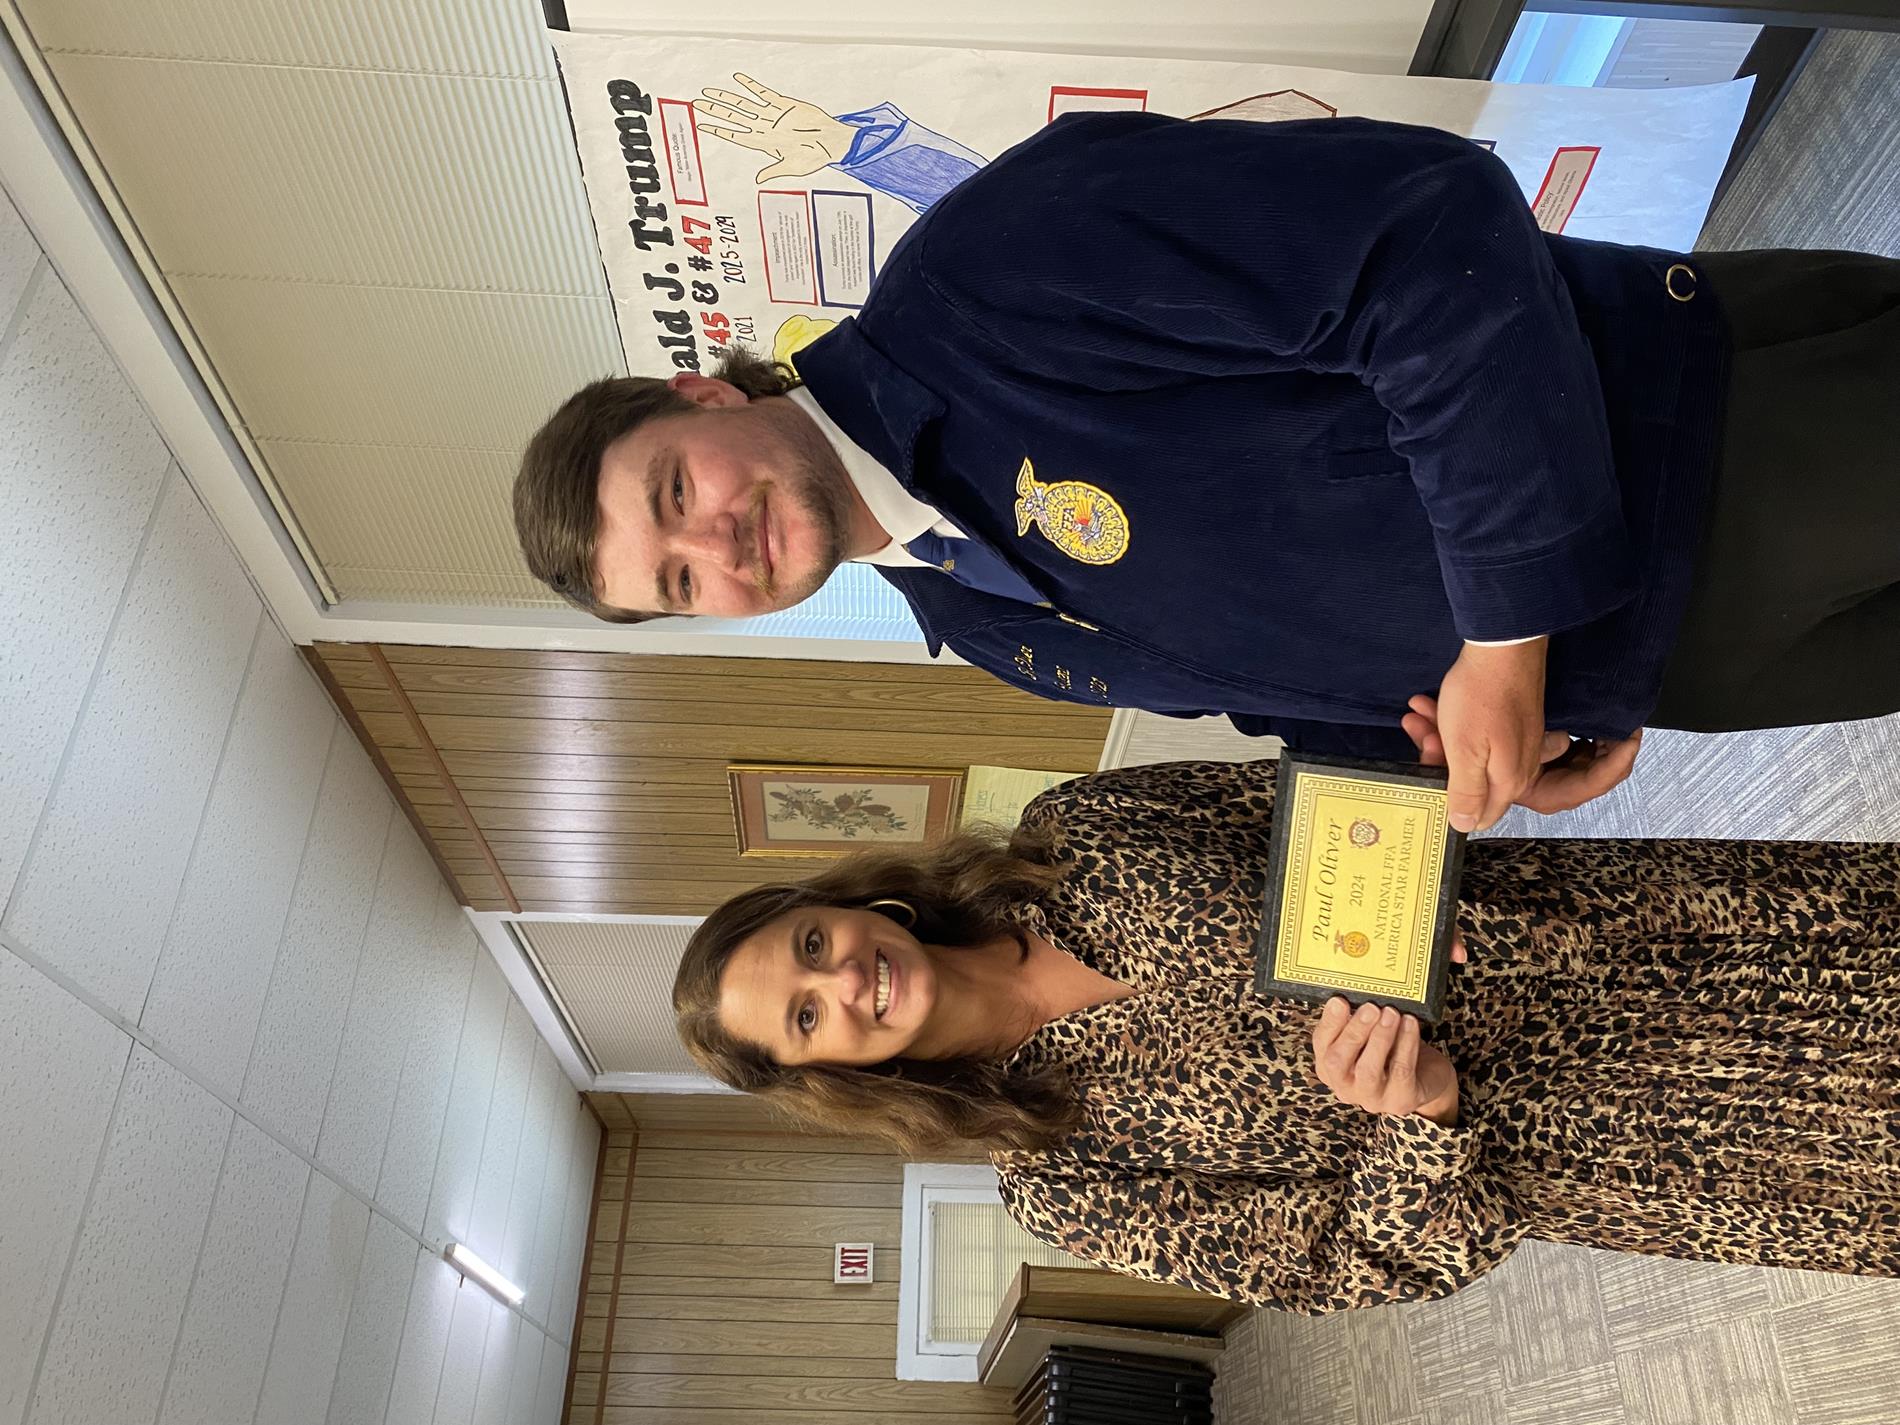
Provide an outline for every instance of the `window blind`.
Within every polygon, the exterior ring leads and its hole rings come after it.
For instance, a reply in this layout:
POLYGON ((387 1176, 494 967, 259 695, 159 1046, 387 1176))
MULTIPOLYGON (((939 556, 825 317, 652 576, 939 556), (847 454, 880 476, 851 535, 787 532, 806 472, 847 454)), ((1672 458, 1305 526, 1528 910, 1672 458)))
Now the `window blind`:
POLYGON ((997 1309, 1021 1265, 1076 1266, 1078 1259, 1029 1235, 1010 1218, 1000 1202, 940 1201, 932 1204, 928 1238, 931 1257, 927 1336, 936 1343, 980 1343, 988 1332, 997 1309))

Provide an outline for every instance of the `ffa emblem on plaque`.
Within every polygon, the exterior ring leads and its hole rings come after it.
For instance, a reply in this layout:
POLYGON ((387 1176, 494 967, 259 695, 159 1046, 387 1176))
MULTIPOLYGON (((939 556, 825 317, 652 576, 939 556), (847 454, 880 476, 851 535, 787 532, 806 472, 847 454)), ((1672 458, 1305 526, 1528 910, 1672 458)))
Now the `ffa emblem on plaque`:
POLYGON ((1369 953, 1371 943, 1369 937, 1361 931, 1338 933, 1335 938, 1336 948, 1349 957, 1360 958, 1369 953))
POLYGON ((1026 535, 1032 524, 1063 553, 1083 563, 1102 566, 1120 560, 1129 545, 1129 525, 1125 514, 1115 499, 1096 486, 1079 481, 1060 481, 1045 484, 1036 480, 1031 461, 1025 457, 1017 478, 1015 511, 1018 537, 1026 535))
POLYGON ((1352 844, 1362 849, 1374 846, 1380 841, 1380 828, 1371 819, 1361 818, 1354 821, 1349 829, 1349 837, 1352 844))

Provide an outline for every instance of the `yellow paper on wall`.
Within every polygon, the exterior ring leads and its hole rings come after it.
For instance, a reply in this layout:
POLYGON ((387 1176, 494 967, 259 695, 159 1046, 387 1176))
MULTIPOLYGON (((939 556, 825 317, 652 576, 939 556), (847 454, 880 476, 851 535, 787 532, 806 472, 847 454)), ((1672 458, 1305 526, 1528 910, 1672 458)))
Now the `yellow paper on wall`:
POLYGON ((1076 773, 989 766, 971 766, 967 773, 960 822, 964 827, 987 824, 1012 829, 1018 825, 1026 805, 1043 791, 1081 775, 1076 773))

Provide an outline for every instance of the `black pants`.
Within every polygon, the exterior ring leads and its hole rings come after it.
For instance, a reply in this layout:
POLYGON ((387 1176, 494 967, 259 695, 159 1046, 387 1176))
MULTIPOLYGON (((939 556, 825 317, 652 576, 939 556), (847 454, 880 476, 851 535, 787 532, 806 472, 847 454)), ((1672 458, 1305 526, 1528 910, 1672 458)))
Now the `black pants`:
POLYGON ((1711 732, 1854 720, 1900 711, 1900 260, 1851 253, 1763 251, 1701 254, 1695 260, 1729 316, 1735 353, 1713 509, 1687 615, 1652 725, 1711 732))

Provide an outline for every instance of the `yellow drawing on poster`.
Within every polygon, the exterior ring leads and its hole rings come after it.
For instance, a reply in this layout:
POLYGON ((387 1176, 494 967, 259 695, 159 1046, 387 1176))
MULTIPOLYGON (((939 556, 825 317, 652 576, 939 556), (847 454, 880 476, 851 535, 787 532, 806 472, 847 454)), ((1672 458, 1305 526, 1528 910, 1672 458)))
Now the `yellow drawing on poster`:
POLYGON ((786 319, 776 330, 773 345, 773 364, 790 367, 796 374, 796 354, 837 326, 836 321, 797 314, 786 319))

